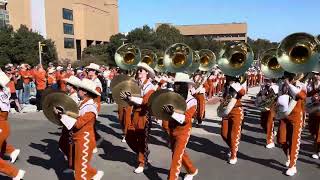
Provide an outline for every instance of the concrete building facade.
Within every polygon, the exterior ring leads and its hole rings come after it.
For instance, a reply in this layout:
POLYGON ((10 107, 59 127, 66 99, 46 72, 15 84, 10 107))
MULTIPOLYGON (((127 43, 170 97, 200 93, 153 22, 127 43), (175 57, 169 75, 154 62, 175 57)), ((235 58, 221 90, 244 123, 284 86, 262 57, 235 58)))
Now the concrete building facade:
MULTIPOLYGON (((188 25, 178 25, 168 24, 178 29, 181 33, 182 35, 192 37, 202 37, 210 40, 225 41, 223 42, 230 41, 243 41, 247 42, 247 24, 245 23, 227 23, 223 24, 210 24, 188 25)), ((158 23, 157 25, 156 23, 156 28, 162 24, 164 23, 158 23)))
POLYGON ((8 0, 7 10, 9 13, 9 20, 14 29, 18 29, 21 25, 25 25, 35 31, 47 38, 52 39, 55 43, 57 49, 59 60, 80 60, 83 49, 91 45, 98 44, 107 43, 112 35, 119 33, 118 12, 118 0, 8 0))

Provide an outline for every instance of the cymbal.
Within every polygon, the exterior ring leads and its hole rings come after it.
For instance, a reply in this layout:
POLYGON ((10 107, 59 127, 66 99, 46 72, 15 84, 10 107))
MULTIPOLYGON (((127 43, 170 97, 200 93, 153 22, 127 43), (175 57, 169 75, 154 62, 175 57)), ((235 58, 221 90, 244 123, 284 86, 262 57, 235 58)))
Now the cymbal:
POLYGON ((155 98, 161 94, 163 93, 170 92, 170 90, 166 89, 159 89, 161 90, 157 90, 153 93, 151 95, 148 100, 147 106, 148 106, 151 111, 151 105, 155 98))
POLYGON ((63 91, 51 88, 48 88, 44 90, 41 95, 41 102, 43 105, 43 102, 47 95, 48 95, 52 93, 57 93, 57 92, 65 94, 65 92, 63 91))
POLYGON ((112 79, 110 86, 111 89, 113 89, 113 87, 119 83, 124 81, 129 80, 132 78, 124 74, 121 74, 116 76, 112 79))
POLYGON ((57 125, 61 126, 62 124, 60 121, 59 117, 55 114, 54 113, 53 108, 57 106, 59 106, 63 108, 65 112, 69 112, 77 114, 79 113, 79 108, 75 101, 67 95, 59 92, 55 92, 57 93, 52 93, 46 96, 44 100, 43 101, 43 112, 45 116, 46 116, 48 120, 57 125))
POLYGON ((170 91, 170 92, 161 93, 155 97, 154 96, 153 101, 151 104, 151 109, 152 115, 159 119, 164 120, 171 120, 170 115, 169 115, 162 110, 162 107, 165 105, 169 105, 169 104, 173 106, 176 112, 183 113, 186 111, 186 102, 184 98, 180 95, 174 92, 170 91))
POLYGON ((141 96, 141 90, 137 83, 131 80, 128 80, 121 82, 115 85, 112 90, 112 96, 114 100, 119 106, 124 107, 129 105, 128 102, 125 101, 121 99, 120 94, 120 92, 126 92, 124 91, 130 92, 132 96, 136 96, 137 97, 141 96))

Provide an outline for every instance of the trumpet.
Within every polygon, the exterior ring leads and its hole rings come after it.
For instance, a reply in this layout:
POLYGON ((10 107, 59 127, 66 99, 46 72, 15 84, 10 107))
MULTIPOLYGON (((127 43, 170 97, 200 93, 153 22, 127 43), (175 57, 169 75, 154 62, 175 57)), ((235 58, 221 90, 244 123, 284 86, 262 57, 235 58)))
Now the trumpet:
POLYGON ((278 61, 276 51, 277 53, 277 49, 269 49, 263 53, 261 60, 260 58, 261 66, 261 70, 264 75, 265 76, 269 78, 280 78, 283 76, 284 72, 283 68, 280 65, 278 61))
POLYGON ((219 59, 218 57, 217 63, 220 68, 223 72, 225 74, 231 76, 237 76, 243 74, 248 70, 251 65, 253 61, 254 56, 253 52, 251 48, 247 43, 240 41, 236 41, 234 42, 230 42, 226 44, 219 54, 219 59))
POLYGON ((157 60, 157 56, 152 50, 148 49, 142 49, 141 52, 141 62, 143 62, 147 64, 152 68, 154 68, 156 66, 157 60))
POLYGON ((313 36, 309 34, 305 33, 295 33, 288 36, 283 40, 281 42, 278 48, 277 53, 278 62, 284 70, 294 73, 305 72, 311 72, 317 64, 319 62, 320 54, 319 41, 313 36))
POLYGON ((117 65, 117 66, 124 70, 130 70, 136 67, 136 65, 140 62, 141 58, 141 54, 140 49, 135 46, 135 45, 129 43, 121 46, 116 50, 115 57, 115 61, 117 65))
POLYGON ((193 57, 193 52, 191 48, 185 44, 181 43, 177 43, 170 46, 170 47, 166 49, 164 57, 164 65, 166 69, 167 70, 172 73, 181 72, 183 72, 191 65, 193 57))

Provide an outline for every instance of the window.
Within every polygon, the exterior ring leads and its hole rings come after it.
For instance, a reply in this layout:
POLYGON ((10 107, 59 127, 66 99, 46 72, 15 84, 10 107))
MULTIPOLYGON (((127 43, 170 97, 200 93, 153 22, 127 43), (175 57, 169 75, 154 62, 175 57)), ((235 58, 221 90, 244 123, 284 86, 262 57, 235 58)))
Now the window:
POLYGON ((74 35, 74 31, 73 24, 69 24, 65 23, 63 24, 64 34, 74 35))
POLYGON ((63 19, 64 19, 68 20, 73 21, 73 11, 72 10, 63 8, 63 19))
POLYGON ((72 38, 64 38, 64 48, 73 49, 74 47, 74 39, 72 38))

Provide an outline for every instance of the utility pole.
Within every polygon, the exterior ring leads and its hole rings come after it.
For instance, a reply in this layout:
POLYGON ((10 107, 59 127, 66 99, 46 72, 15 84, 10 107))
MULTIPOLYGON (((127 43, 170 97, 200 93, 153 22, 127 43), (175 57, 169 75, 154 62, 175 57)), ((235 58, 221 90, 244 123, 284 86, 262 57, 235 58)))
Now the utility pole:
POLYGON ((42 47, 46 45, 44 44, 42 44, 40 40, 38 43, 39 55, 39 64, 42 64, 42 54, 43 50, 42 47))

